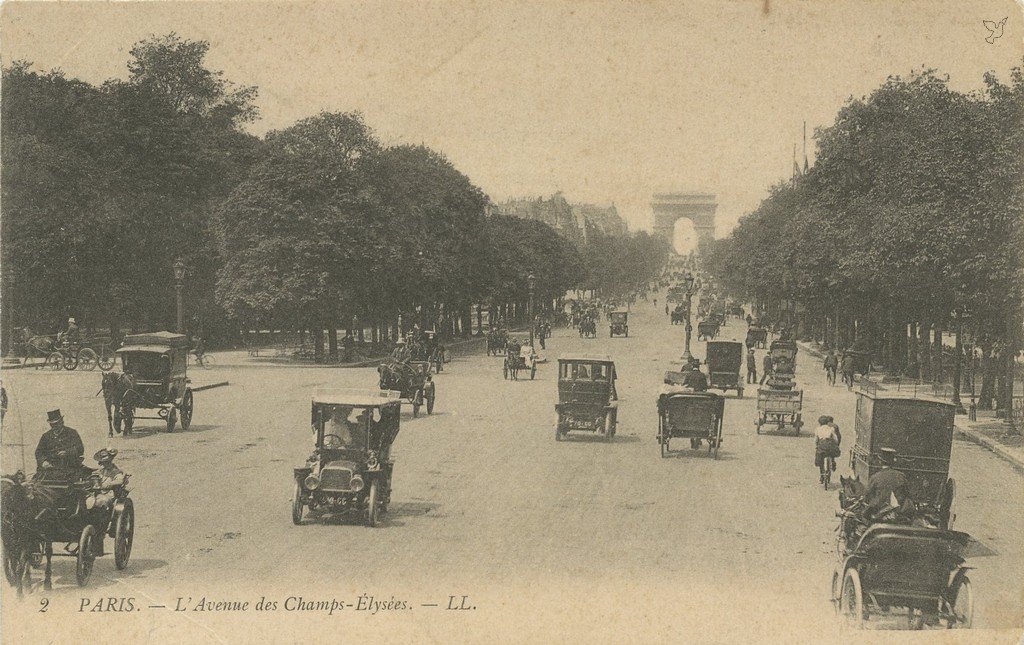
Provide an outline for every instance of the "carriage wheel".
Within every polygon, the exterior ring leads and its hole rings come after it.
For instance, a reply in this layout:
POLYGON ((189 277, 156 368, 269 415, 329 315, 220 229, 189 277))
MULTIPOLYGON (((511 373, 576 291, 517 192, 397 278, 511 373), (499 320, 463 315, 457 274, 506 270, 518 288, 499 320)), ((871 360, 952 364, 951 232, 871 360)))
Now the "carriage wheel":
POLYGON ((436 396, 435 387, 431 386, 427 391, 426 396, 426 407, 428 415, 433 413, 435 401, 436 396))
POLYGON ((422 390, 417 390, 414 394, 412 399, 413 413, 414 418, 418 416, 419 410, 423 399, 422 394, 422 390))
POLYGON ((862 588, 859 574, 855 568, 848 568, 844 577, 840 602, 840 612, 846 619, 849 626, 860 630, 864 627, 865 619, 862 588))
POLYGON ((71 354, 70 352, 64 357, 63 366, 65 370, 70 371, 75 370, 78 365, 78 354, 71 354))
POLYGON ((973 592, 970 580, 967 575, 958 575, 955 579, 949 595, 950 600, 951 614, 947 621, 948 628, 968 629, 972 627, 974 608, 973 592))
POLYGON ((102 371, 110 371, 115 366, 116 360, 116 355, 111 351, 109 347, 105 346, 101 348, 98 359, 98 365, 102 371))
POLYGON ((535 379, 536 371, 536 363, 534 363, 531 367, 531 372, 530 379, 533 380, 535 379))
POLYGON ((292 520, 294 525, 301 525, 302 523, 304 511, 304 505, 301 499, 301 484, 296 481, 294 488, 292 506, 292 520))
POLYGON ((77 555, 76 572, 76 581, 79 586, 85 586, 92 572, 95 556, 96 530, 91 524, 85 527, 82 532, 80 537, 77 555))
POLYGON ((44 366, 48 369, 55 370, 60 370, 64 368, 64 356, 59 352, 51 352, 47 357, 44 366))
POLYGON ((177 418, 177 410, 176 406, 172 404, 167 410, 166 421, 166 432, 171 433, 174 429, 176 424, 177 418))
POLYGON ((85 371, 93 371, 98 364, 99 360, 98 356, 95 351, 90 348, 82 348, 77 355, 77 361, 78 367, 85 371))
POLYGON ((376 527, 378 522, 378 482, 375 478, 371 483, 367 499, 368 508, 367 509, 367 526, 372 527, 376 527))
POLYGON ((127 566, 132 549, 134 534, 134 512, 133 503, 130 498, 125 498, 123 507, 116 515, 115 520, 116 524, 114 538, 114 553, 115 567, 119 570, 124 570, 127 566))
POLYGON ((194 396, 191 388, 187 388, 182 396, 181 407, 180 421, 182 429, 187 431, 189 429, 193 415, 194 407, 194 396))
POLYGON ((606 441, 610 441, 614 435, 615 431, 615 421, 612 411, 607 411, 605 417, 603 431, 604 438, 606 441))

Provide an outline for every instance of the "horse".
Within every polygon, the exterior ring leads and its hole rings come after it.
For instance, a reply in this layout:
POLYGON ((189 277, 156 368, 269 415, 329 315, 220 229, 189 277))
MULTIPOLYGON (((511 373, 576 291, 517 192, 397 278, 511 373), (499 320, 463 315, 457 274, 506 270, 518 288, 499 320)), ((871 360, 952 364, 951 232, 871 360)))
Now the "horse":
POLYGON ((113 437, 115 431, 121 435, 123 422, 123 435, 128 437, 132 432, 134 407, 133 402, 136 383, 134 377, 129 374, 107 372, 102 375, 100 391, 103 395, 108 421, 108 437, 113 437))
POLYGON ((4 475, 0 481, 0 506, 2 513, 0 524, 0 541, 3 547, 4 572, 9 583, 16 588, 19 597, 24 593, 26 586, 30 584, 33 559, 39 567, 40 553, 45 556, 44 590, 52 589, 52 543, 42 538, 43 534, 38 518, 44 517, 49 509, 56 507, 58 501, 48 488, 27 482, 21 470, 12 476, 4 475))
POLYGON ((866 485, 860 480, 859 476, 847 477, 840 476, 841 488, 839 499, 841 508, 847 509, 863 498, 866 491, 866 485))
POLYGON ((406 386, 415 372, 413 368, 406 363, 402 363, 397 361, 382 362, 378 367, 379 381, 380 390, 394 390, 403 391, 406 386))

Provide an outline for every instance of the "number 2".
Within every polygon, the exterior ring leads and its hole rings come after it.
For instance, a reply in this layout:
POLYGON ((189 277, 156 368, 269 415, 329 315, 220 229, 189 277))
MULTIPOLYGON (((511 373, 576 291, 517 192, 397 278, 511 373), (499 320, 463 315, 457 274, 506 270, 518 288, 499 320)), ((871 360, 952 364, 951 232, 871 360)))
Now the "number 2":
POLYGON ((40 607, 39 612, 44 613, 47 611, 49 603, 49 598, 40 598, 40 607))

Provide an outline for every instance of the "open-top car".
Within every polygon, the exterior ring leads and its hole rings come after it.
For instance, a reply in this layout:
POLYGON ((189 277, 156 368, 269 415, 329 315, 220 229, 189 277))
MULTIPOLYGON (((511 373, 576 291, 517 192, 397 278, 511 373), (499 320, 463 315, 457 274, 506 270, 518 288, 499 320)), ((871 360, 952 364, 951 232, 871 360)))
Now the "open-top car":
POLYGON ((607 355, 571 354, 559 358, 558 373, 558 391, 559 401, 556 405, 556 440, 561 441, 571 430, 597 432, 609 441, 614 435, 617 419, 618 399, 615 384, 617 376, 614 361, 607 355))
POLYGON ((628 337, 628 312, 623 310, 610 311, 609 317, 610 321, 609 332, 610 337, 621 336, 628 337))
POLYGON ((109 394, 113 399, 113 424, 119 433, 131 434, 135 419, 160 419, 165 421, 166 432, 172 432, 179 418, 183 429, 187 430, 190 426, 194 411, 194 398, 187 372, 189 345, 187 337, 181 334, 162 331, 127 335, 122 345, 116 352, 122 363, 122 374, 108 374, 103 383, 105 397, 109 394), (156 416, 140 416, 138 409, 156 410, 156 416))
POLYGON ((393 465, 390 453, 392 445, 400 429, 400 393, 391 391, 347 389, 317 390, 312 399, 311 420, 315 448, 304 466, 294 469, 294 492, 292 506, 292 519, 295 524, 303 523, 306 509, 329 514, 338 513, 361 516, 369 527, 376 526, 381 515, 386 512, 390 500, 393 465))

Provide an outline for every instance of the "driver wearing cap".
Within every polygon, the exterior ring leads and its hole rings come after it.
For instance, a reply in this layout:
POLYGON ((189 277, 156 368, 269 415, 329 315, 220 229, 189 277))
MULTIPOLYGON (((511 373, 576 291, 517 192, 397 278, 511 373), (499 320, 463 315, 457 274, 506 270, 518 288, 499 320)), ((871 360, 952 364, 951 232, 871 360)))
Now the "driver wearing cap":
POLYGON ((864 497, 867 510, 874 515, 891 505, 891 500, 895 497, 896 505, 901 506, 908 500, 907 487, 908 480, 904 473, 894 468, 895 460, 897 453, 893 448, 881 448, 878 455, 883 468, 871 476, 864 497))

